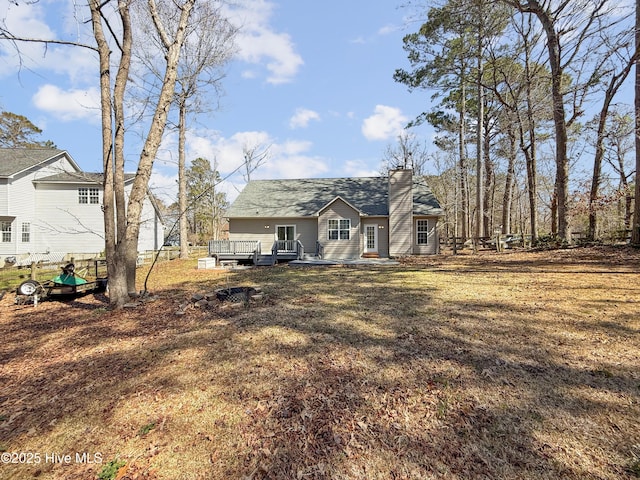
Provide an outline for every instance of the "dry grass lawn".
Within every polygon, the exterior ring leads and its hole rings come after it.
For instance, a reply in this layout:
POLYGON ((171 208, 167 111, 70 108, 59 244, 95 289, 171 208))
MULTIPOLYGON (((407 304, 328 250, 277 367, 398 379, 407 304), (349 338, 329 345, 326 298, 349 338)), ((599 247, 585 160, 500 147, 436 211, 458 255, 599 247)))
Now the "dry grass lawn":
POLYGON ((543 252, 443 256, 409 260, 396 267, 265 267, 229 273, 196 269, 195 261, 174 261, 159 265, 148 281, 154 297, 135 308, 111 312, 102 297, 90 295, 67 302, 48 301, 35 307, 15 305, 13 294, 0 301, 0 479, 95 479, 112 460, 126 463, 113 477, 128 479, 629 479, 640 477, 640 251, 593 248, 543 252), (194 292, 206 294, 225 286, 261 286, 264 298, 239 308, 224 304, 185 308, 194 292))

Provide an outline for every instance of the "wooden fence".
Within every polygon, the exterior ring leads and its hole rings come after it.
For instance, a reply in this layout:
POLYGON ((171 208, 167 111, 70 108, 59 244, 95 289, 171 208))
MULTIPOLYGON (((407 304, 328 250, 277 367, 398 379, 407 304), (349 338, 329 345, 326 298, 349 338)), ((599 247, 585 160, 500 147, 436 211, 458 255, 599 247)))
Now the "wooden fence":
MULTIPOLYGON (((69 263, 74 263, 76 272, 79 276, 91 278, 96 277, 96 264, 98 269, 97 276, 106 276, 107 272, 105 259, 76 259, 70 254, 70 261, 50 263, 46 262, 34 262, 29 265, 21 266, 5 265, 0 268, 0 290, 14 289, 24 281, 31 279, 42 282, 51 279, 60 273, 62 268, 69 263)), ((158 256, 158 262, 173 260, 179 257, 179 247, 169 247, 161 250, 158 256)), ((151 264, 158 251, 148 251, 138 254, 137 267, 151 264)), ((190 259, 208 256, 208 246, 189 247, 190 259)))

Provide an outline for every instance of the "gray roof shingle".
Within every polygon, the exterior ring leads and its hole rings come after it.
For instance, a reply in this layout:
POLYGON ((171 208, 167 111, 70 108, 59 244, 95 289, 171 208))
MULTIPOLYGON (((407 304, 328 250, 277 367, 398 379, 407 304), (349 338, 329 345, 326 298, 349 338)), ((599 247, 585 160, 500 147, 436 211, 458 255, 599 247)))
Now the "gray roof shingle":
MULTIPOLYGON (((338 196, 367 216, 388 216, 388 177, 352 177, 350 178, 299 179, 291 180, 254 180, 248 183, 229 209, 227 216, 231 218, 272 217, 304 217, 317 215, 319 211, 338 196)), ((437 200, 422 178, 414 177, 414 215, 442 215, 442 210, 437 200)))
MULTIPOLYGON (((76 184, 81 183, 103 185, 104 173, 88 172, 62 172, 49 176, 40 178, 34 181, 37 183, 72 183, 76 184)), ((132 180, 136 175, 132 173, 124 173, 125 182, 132 180)))
POLYGON ((6 177, 14 175, 31 167, 39 164, 47 160, 64 152, 63 150, 48 148, 0 148, 0 176, 6 177))

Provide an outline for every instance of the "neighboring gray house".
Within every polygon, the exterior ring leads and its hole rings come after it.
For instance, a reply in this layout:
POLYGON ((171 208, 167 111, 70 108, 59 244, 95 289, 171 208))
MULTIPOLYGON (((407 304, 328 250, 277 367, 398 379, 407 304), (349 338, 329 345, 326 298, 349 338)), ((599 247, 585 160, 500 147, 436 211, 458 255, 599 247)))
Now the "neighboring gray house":
MULTIPOLYGON (((67 254, 95 256, 104 251, 104 219, 102 210, 103 190, 101 174, 83 172, 69 154, 62 150, 41 148, 33 149, 12 149, 0 148, 0 265, 8 257, 15 257, 19 263, 42 260, 62 261, 67 254)), ((162 245, 164 237, 164 225, 154 202, 150 196, 144 201, 138 247, 139 251, 157 249, 162 245)), ((133 176, 128 174, 125 184, 125 194, 130 191, 133 176)))
POLYGON ((443 213, 441 207, 422 177, 413 178, 411 169, 390 170, 389 177, 377 177, 250 181, 229 209, 229 243, 219 242, 209 251, 220 258, 232 258, 234 253, 239 254, 237 246, 244 242, 258 245, 259 252, 269 254, 275 249, 279 258, 287 252, 297 251, 295 257, 315 255, 328 259, 354 259, 362 257, 396 257, 417 254, 438 254, 437 220, 443 213), (223 250, 230 247, 225 257, 223 250))

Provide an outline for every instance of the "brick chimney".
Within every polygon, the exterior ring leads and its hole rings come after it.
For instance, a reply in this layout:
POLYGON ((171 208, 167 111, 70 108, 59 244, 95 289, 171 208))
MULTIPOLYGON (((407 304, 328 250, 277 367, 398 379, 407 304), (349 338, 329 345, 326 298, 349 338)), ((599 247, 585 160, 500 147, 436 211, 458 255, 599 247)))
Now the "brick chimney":
POLYGON ((389 255, 392 257, 405 256, 413 253, 412 244, 413 246, 413 195, 412 188, 413 184, 412 169, 396 169, 389 171, 388 201, 389 213, 389 255))

